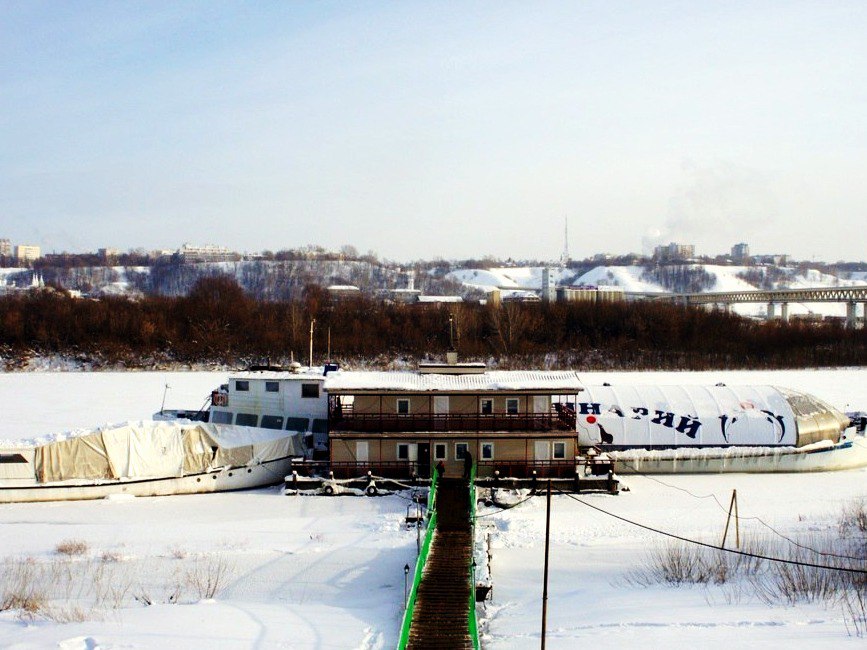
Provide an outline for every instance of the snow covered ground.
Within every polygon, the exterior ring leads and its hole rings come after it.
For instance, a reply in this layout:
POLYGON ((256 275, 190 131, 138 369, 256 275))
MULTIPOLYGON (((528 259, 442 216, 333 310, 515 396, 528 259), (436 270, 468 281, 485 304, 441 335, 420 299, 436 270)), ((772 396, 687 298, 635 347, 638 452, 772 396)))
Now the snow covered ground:
MULTIPOLYGON (((273 488, 237 493, 65 503, 0 505, 0 558, 9 566, 51 566, 128 588, 121 609, 70 616, 69 599, 58 598, 54 605, 58 618, 86 618, 80 622, 58 623, 38 616, 23 621, 10 611, 0 613, 0 648, 114 648, 391 648, 396 642, 403 598, 403 565, 415 560, 415 534, 402 528, 407 502, 398 496, 378 498, 288 497, 273 488), (194 577, 223 565, 229 569, 215 598, 201 598, 194 577), (84 541, 88 550, 67 560, 56 552, 60 541, 84 541)), ((708 647, 752 645, 834 646, 864 644, 847 635, 841 610, 817 604, 770 608, 748 593, 733 594, 725 587, 637 587, 626 582, 623 575, 642 563, 644 551, 656 544, 656 536, 595 512, 566 496, 557 496, 553 505, 548 647, 565 649, 598 642, 626 647, 701 644, 708 647)), ((632 490, 618 496, 590 495, 581 498, 620 515, 683 535, 714 541, 720 539, 726 515, 708 494, 726 503, 737 488, 741 518, 758 517, 788 535, 834 527, 842 504, 867 494, 867 470, 838 473, 806 475, 729 475, 625 479, 632 490)), ((166 408, 199 406, 211 389, 226 380, 225 373, 34 373, 0 374, 0 439, 28 438, 66 430, 146 417, 160 407, 164 384, 169 383, 166 408)), ((481 532, 491 534, 493 601, 487 604, 482 628, 485 648, 525 648, 539 645, 544 501, 538 497, 506 512, 482 509, 481 532)), ((665 373, 581 373, 585 383, 770 383, 810 391, 841 408, 867 410, 867 368, 812 371, 665 373)), ((768 532, 758 521, 745 520, 742 536, 768 532)))
MULTIPOLYGON (((553 268, 557 284, 607 286, 618 286, 626 292, 645 293, 663 293, 668 292, 663 286, 647 279, 644 266, 614 266, 600 265, 583 274, 579 275, 562 268, 553 268)), ((503 295, 507 297, 509 289, 541 289, 542 279, 542 267, 508 267, 485 269, 463 269, 450 272, 447 277, 468 287, 488 291, 498 287, 505 290, 503 295)), ((715 279, 706 292, 752 291, 758 288, 738 276, 751 271, 756 272, 760 267, 729 266, 706 264, 689 266, 702 269, 715 279)), ((790 268, 785 285, 792 289, 857 285, 864 283, 865 273, 853 272, 842 278, 812 270, 800 272, 790 268)), ((789 308, 789 317, 813 314, 825 316, 844 317, 846 313, 846 305, 834 303, 790 303, 789 308)), ((765 317, 767 310, 767 305, 745 303, 732 306, 733 311, 744 316, 765 317)))

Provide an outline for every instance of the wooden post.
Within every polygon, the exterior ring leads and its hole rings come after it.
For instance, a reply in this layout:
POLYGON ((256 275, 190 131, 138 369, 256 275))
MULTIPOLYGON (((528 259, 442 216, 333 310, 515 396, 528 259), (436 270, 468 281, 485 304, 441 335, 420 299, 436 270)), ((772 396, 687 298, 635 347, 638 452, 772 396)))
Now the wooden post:
POLYGON ((547 607, 548 591, 549 550, 550 534, 550 521, 551 499, 551 481, 549 477, 547 482, 546 517, 545 544, 544 566, 543 589, 542 618, 541 643, 541 650, 545 650, 546 640, 547 607))
MULTIPOLYGON (((721 545, 721 548, 724 548, 733 511, 737 513, 737 507, 736 490, 733 490, 733 492, 731 500, 721 545)), ((736 523, 736 544, 739 549, 739 526, 737 514, 735 513, 736 523)))

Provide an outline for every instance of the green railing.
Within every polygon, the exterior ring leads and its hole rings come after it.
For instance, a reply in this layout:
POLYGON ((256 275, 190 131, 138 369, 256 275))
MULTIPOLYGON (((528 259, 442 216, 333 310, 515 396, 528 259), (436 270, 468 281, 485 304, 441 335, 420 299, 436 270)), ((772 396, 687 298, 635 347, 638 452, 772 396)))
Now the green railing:
POLYGON ((476 514, 475 481, 477 469, 475 462, 471 469, 468 489, 470 502, 470 508, 471 544, 470 565, 469 569, 470 577, 470 591, 468 611, 468 627, 473 646, 475 650, 480 650, 481 647, 478 633, 476 614, 475 591, 476 586, 474 557, 475 543, 474 538, 476 514))
POLYGON ((428 521, 425 535, 416 564, 412 586, 406 604, 399 641, 397 646, 398 650, 405 650, 409 640, 409 634, 419 586, 421 581, 423 572, 430 550, 433 534, 436 528, 437 521, 436 500, 436 493, 439 475, 435 468, 432 472, 431 484, 427 504, 428 521))

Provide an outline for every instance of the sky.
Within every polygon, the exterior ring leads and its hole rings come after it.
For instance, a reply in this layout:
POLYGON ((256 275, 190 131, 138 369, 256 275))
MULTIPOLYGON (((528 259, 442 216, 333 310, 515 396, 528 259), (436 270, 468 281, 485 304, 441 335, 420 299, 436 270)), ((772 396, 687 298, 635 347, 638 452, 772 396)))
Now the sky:
POLYGON ((220 245, 247 252, 319 245, 335 250, 347 244, 392 260, 494 256, 517 259, 557 259, 564 250, 564 225, 568 219, 568 250, 573 259, 600 253, 650 252, 658 243, 693 243, 698 254, 716 255, 746 241, 754 253, 787 253, 801 260, 863 260, 867 203, 867 2, 623 2, 603 1, 531 2, 51 2, 0 0, 0 238, 42 246, 44 252, 178 248, 183 242, 220 245))

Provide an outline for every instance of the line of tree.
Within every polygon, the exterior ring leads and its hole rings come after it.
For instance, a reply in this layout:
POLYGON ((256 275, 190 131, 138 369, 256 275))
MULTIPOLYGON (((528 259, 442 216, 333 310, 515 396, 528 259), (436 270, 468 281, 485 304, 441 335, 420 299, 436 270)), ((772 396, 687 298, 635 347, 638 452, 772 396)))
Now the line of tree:
POLYGON ((43 354, 93 355, 133 365, 147 365, 147 358, 183 362, 215 362, 237 365, 267 360, 283 364, 292 357, 306 361, 310 323, 314 319, 316 358, 323 361, 329 337, 332 359, 339 361, 414 359, 443 354, 450 347, 449 318, 455 325, 457 349, 463 359, 494 360, 504 367, 649 368, 770 368, 867 364, 867 330, 846 330, 840 323, 762 323, 734 315, 648 302, 584 303, 507 303, 501 306, 470 304, 435 306, 391 304, 363 298, 335 301, 320 286, 308 285, 301 300, 280 302, 252 300, 231 277, 201 278, 186 297, 105 298, 98 300, 75 299, 55 290, 5 296, 0 301, 0 345, 4 356, 43 354))

